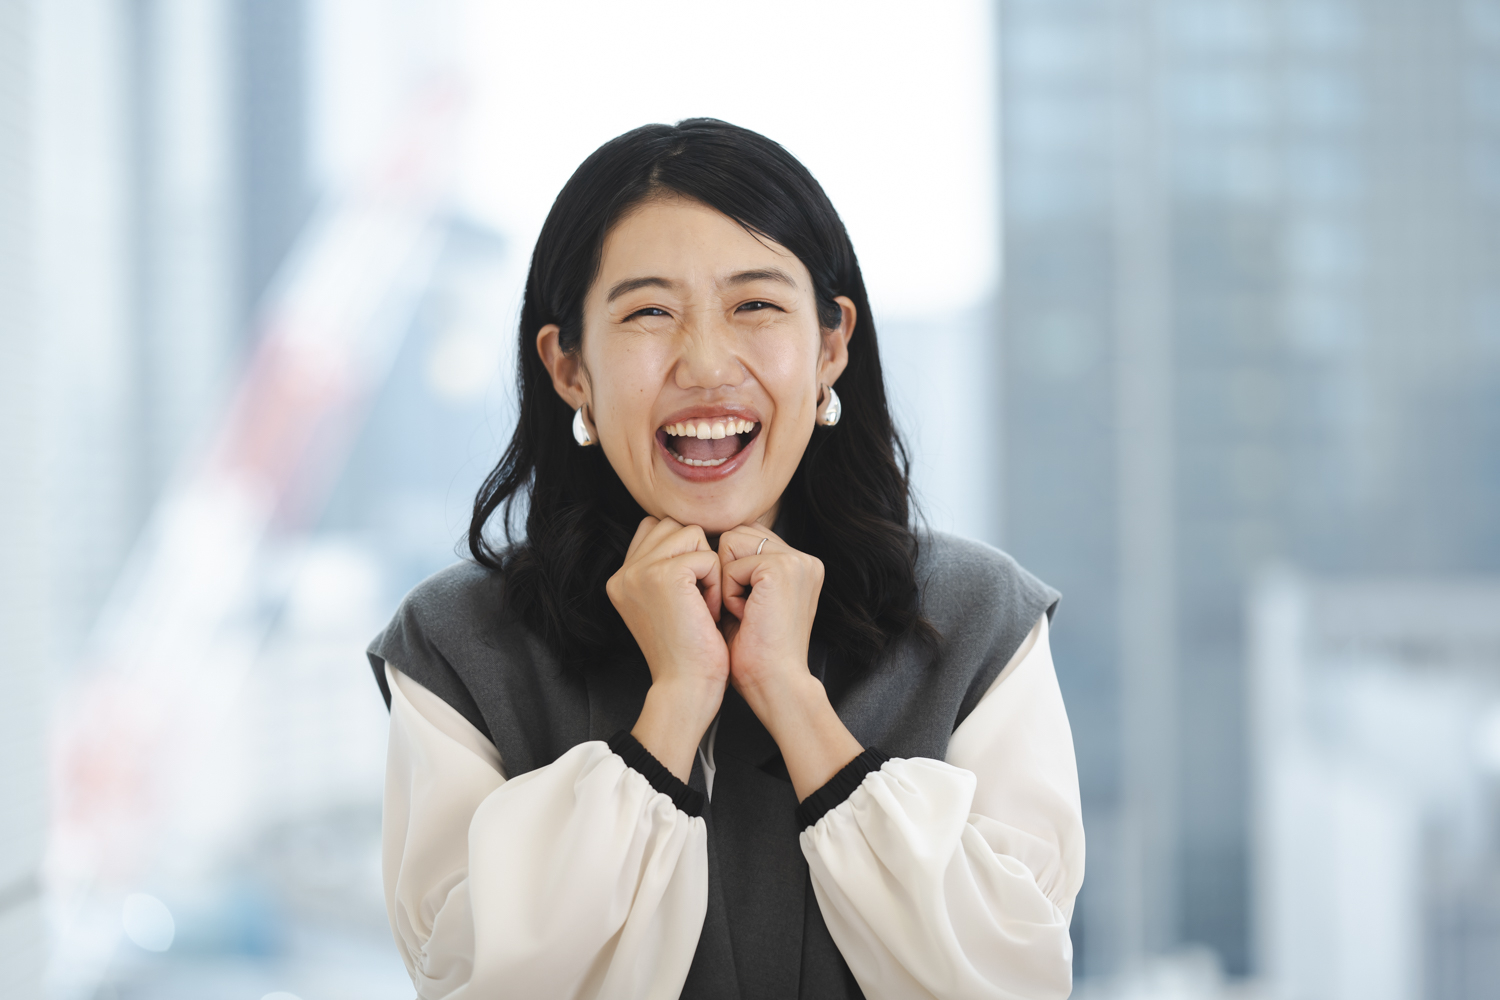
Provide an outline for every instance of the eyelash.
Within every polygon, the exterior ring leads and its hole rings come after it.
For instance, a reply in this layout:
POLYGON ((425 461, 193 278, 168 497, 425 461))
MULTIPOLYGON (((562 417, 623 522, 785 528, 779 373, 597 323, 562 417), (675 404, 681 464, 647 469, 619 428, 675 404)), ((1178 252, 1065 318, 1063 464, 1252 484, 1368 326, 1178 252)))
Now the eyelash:
MULTIPOLYGON (((781 308, 772 303, 762 300, 755 300, 741 304, 736 311, 744 310, 751 311, 761 311, 765 309, 777 309, 781 308)), ((668 315, 665 311, 657 307, 646 307, 628 315, 627 320, 645 316, 664 316, 668 315)))

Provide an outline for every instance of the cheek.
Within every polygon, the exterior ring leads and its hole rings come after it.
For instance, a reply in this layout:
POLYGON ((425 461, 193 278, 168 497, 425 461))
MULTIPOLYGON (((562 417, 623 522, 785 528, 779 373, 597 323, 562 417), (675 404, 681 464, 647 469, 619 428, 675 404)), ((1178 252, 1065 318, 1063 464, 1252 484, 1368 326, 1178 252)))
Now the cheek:
POLYGON ((816 379, 819 341, 817 332, 800 329, 770 329, 758 331, 755 354, 755 375, 775 403, 777 424, 800 426, 802 415, 810 418, 815 408, 817 390, 816 379))
POLYGON ((607 453, 633 456, 642 451, 640 446, 643 430, 654 441, 651 413, 662 384, 662 372, 667 360, 648 338, 597 338, 595 348, 584 353, 592 378, 593 415, 607 453))

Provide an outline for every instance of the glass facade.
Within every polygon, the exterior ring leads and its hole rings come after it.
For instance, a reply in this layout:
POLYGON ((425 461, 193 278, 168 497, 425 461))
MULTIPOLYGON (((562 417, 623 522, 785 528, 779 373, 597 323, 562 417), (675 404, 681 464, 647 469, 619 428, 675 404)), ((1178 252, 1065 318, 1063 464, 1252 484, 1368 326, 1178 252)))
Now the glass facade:
POLYGON ((1250 916, 1244 609, 1248 584, 1263 567, 1285 563, 1327 573, 1474 573, 1500 570, 1499 371, 1485 325, 1500 277, 1492 162, 1496 122, 1487 102, 1500 60, 1494 29, 1497 5, 1481 2, 1006 2, 1001 5, 1005 234, 1005 545, 1066 592, 1054 643, 1080 750, 1091 864, 1074 930, 1084 976, 1115 972, 1144 955, 1195 942, 1209 946, 1233 975, 1255 972, 1250 916), (1154 492, 1137 479, 1166 477, 1154 492))

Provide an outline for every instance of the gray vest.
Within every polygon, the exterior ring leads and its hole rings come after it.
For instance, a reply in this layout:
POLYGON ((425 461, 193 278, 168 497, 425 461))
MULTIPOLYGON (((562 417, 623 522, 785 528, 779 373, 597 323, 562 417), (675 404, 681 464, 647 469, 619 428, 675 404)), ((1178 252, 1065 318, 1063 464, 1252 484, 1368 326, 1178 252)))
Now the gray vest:
MULTIPOLYGON (((716 769, 711 802, 704 813, 708 831, 709 900, 699 943, 681 996, 687 1000, 836 1000, 863 996, 823 922, 800 847, 795 812, 798 803, 777 746, 733 688, 726 691, 714 747, 716 769)), ((633 728, 651 682, 640 657, 578 676, 563 671, 543 643, 504 609, 502 575, 464 561, 439 572, 414 588, 368 653, 388 705, 384 661, 436 693, 494 742, 508 778, 548 764, 582 741, 607 740, 619 730, 633 728)), ((934 651, 914 640, 900 644, 864 670, 815 641, 808 666, 827 686, 833 707, 856 739, 895 758, 945 758, 950 735, 969 713, 1045 611, 1050 615, 1059 595, 995 548, 944 533, 922 535, 918 572, 924 611, 944 640, 934 651)), ((689 785, 706 790, 700 762, 695 761, 689 785)))

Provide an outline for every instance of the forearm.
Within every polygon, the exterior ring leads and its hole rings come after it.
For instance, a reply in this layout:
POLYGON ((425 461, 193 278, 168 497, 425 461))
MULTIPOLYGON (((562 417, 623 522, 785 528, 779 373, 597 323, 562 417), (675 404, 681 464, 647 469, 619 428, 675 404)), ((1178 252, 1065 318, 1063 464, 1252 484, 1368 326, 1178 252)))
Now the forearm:
POLYGON ((646 695, 645 703, 631 734, 678 779, 684 782, 689 780, 696 750, 704 734, 717 712, 723 698, 723 685, 696 681, 654 683, 646 695))
POLYGON ((792 674, 781 681, 741 692, 773 737, 781 751, 798 800, 803 800, 823 786, 865 749, 843 724, 832 706, 822 683, 806 672, 792 674))

